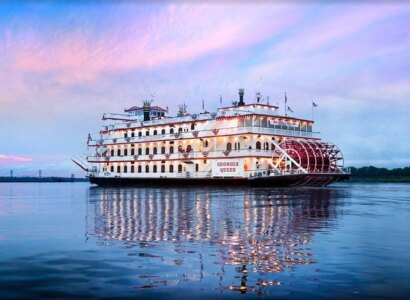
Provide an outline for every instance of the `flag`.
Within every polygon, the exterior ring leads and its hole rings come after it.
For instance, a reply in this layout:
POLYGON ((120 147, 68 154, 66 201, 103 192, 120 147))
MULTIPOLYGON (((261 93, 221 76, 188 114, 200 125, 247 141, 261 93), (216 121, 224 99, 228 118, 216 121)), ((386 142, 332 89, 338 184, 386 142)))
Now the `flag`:
POLYGON ((220 103, 222 106, 222 96, 220 96, 220 103))
POLYGON ((166 106, 166 107, 166 111, 168 114, 169 110, 168 106, 166 106))
POLYGON ((287 103, 287 98, 286 93, 285 91, 285 107, 287 103))
POLYGON ((312 103, 313 107, 317 107, 319 105, 317 104, 316 103, 312 101, 312 103))
POLYGON ((287 105, 287 110, 293 113, 293 110, 288 106, 287 105))

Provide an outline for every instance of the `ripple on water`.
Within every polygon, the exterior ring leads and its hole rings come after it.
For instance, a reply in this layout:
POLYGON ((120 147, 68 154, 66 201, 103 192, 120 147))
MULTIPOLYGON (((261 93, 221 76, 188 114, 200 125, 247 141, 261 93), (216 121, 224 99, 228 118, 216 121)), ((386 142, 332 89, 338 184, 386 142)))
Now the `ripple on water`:
MULTIPOLYGON (((382 222, 387 220, 399 223, 408 219, 409 204, 404 195, 410 190, 405 185, 400 193, 395 187, 340 184, 329 188, 289 189, 243 189, 193 188, 189 189, 117 188, 92 188, 82 197, 75 193, 66 199, 69 208, 76 197, 85 203, 85 222, 79 226, 85 234, 80 244, 63 223, 56 231, 77 243, 77 248, 65 246, 54 252, 47 248, 47 236, 36 235, 37 243, 44 241, 44 248, 31 255, 16 256, 8 260, 1 260, 0 277, 1 296, 40 297, 133 297, 137 295, 163 298, 170 293, 177 298, 191 294, 204 298, 229 297, 245 294, 249 297, 268 296, 306 298, 315 298, 330 294, 352 297, 375 294, 363 287, 370 286, 383 297, 381 286, 389 286, 407 292, 404 280, 409 273, 402 267, 410 264, 405 226, 387 227, 382 222), (383 236, 392 238, 386 242, 380 241, 383 236)), ((23 197, 29 213, 42 211, 23 197)), ((51 201, 50 192, 44 187, 41 192, 51 201)), ((14 241, 11 234, 3 235, 3 241, 14 241)), ((58 217, 52 220, 59 227, 58 217)), ((59 205, 65 202, 61 195, 59 205)))

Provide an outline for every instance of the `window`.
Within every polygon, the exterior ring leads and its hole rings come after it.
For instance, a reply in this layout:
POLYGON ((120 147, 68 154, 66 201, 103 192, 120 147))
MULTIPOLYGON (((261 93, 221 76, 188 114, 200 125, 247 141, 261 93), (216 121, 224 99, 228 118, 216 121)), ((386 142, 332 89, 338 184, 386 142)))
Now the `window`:
POLYGON ((181 126, 178 130, 179 133, 181 133, 183 129, 182 128, 181 126))
POLYGON ((135 149, 133 147, 131 150, 131 155, 135 155, 135 149))
POLYGON ((169 172, 172 173, 173 173, 174 169, 174 167, 175 166, 171 165, 169 167, 169 172))
POLYGON ((266 141, 264 144, 264 150, 269 150, 269 145, 266 141))
POLYGON ((193 122, 191 125, 191 130, 195 130, 195 124, 193 122))
POLYGON ((146 165, 145 170, 146 173, 149 173, 149 165, 146 165))
POLYGON ((153 150, 153 154, 157 154, 157 147, 154 147, 153 150))
POLYGON ((256 143, 256 148, 257 150, 261 150, 261 144, 258 140, 256 143))
POLYGON ((126 131, 124 134, 124 138, 127 138, 128 137, 128 133, 126 131))
POLYGON ((174 147, 172 146, 170 146, 169 151, 170 154, 173 154, 174 152, 174 147))
POLYGON ((117 156, 121 156, 121 150, 119 148, 117 151, 117 156))
POLYGON ((164 135, 165 135, 166 131, 165 133, 165 129, 162 129, 161 134, 164 135))
POLYGON ((114 156, 114 150, 112 148, 111 152, 111 156, 114 156))
POLYGON ((170 130, 170 134, 173 134, 174 133, 174 129, 172 127, 170 130))
POLYGON ((148 155, 149 155, 149 151, 150 153, 149 149, 150 150, 148 147, 145 149, 145 154, 148 155))
POLYGON ((146 131, 146 136, 149 136, 150 135, 149 131, 146 131))
POLYGON ((157 130, 154 130, 153 135, 157 135, 157 130))
POLYGON ((232 149, 232 143, 228 142, 226 145, 226 149, 227 151, 231 151, 232 149))
POLYGON ((237 142, 235 144, 235 150, 240 150, 240 144, 241 143, 237 142))
POLYGON ((132 130, 131 137, 135 137, 135 132, 133 131, 132 130))
POLYGON ((163 163, 161 166, 161 173, 165 173, 165 166, 163 163))
POLYGON ((132 165, 131 168, 131 173, 134 173, 135 171, 134 165, 132 165))
POLYGON ((139 164, 137 169, 139 174, 140 173, 142 172, 142 166, 140 165, 139 164))
POLYGON ((124 156, 127 156, 128 154, 128 150, 126 149, 124 149, 124 156))
POLYGON ((209 145, 209 144, 208 140, 205 140, 205 147, 208 147, 209 145))
POLYGON ((275 146, 272 142, 271 146, 271 150, 275 150, 275 146))
POLYGON ((120 166, 117 166, 117 173, 120 173, 121 171, 120 166))
POLYGON ((198 172, 199 170, 199 165, 197 162, 195 165, 195 171, 198 172))
POLYGON ((182 173, 182 166, 180 163, 178 166, 178 173, 182 173))
POLYGON ((153 173, 157 173, 157 165, 154 165, 153 168, 153 173))
POLYGON ((110 168, 111 172, 114 172, 114 166, 111 166, 111 170, 110 168))
POLYGON ((161 147, 161 154, 165 154, 165 147, 163 147, 165 146, 161 147))
POLYGON ((142 155, 142 148, 138 148, 138 155, 142 155))
POLYGON ((124 173, 127 173, 127 166, 124 166, 124 173))
POLYGON ((188 145, 186 149, 186 153, 187 151, 188 153, 192 151, 192 146, 190 145, 188 145))
POLYGON ((138 133, 139 138, 140 137, 142 137, 142 132, 140 130, 138 133))

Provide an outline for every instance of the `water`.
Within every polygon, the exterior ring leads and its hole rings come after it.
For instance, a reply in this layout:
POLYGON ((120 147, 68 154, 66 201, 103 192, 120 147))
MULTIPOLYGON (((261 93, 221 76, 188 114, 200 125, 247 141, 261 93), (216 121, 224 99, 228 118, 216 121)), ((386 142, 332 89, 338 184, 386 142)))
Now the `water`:
POLYGON ((325 188, 288 189, 214 188, 103 188, 91 187, 86 183, 9 183, 0 185, 0 298, 19 297, 23 298, 42 297, 70 298, 74 297, 125 298, 145 297, 174 299, 187 298, 257 298, 286 298, 386 299, 410 297, 410 184, 378 184, 341 183, 325 188))

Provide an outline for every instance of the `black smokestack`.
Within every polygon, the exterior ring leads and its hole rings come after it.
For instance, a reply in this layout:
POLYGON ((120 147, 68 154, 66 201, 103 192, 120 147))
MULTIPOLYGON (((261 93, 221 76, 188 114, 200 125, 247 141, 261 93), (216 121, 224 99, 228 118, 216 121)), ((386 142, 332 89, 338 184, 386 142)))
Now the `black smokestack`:
POLYGON ((151 102, 152 101, 145 101, 144 100, 143 105, 144 121, 149 121, 150 119, 151 102))
POLYGON ((144 121, 149 121, 150 119, 150 110, 149 108, 147 109, 144 108, 144 121))
POLYGON ((239 90, 239 99, 238 106, 242 106, 245 105, 243 98, 244 96, 244 89, 242 88, 240 89, 239 90))

